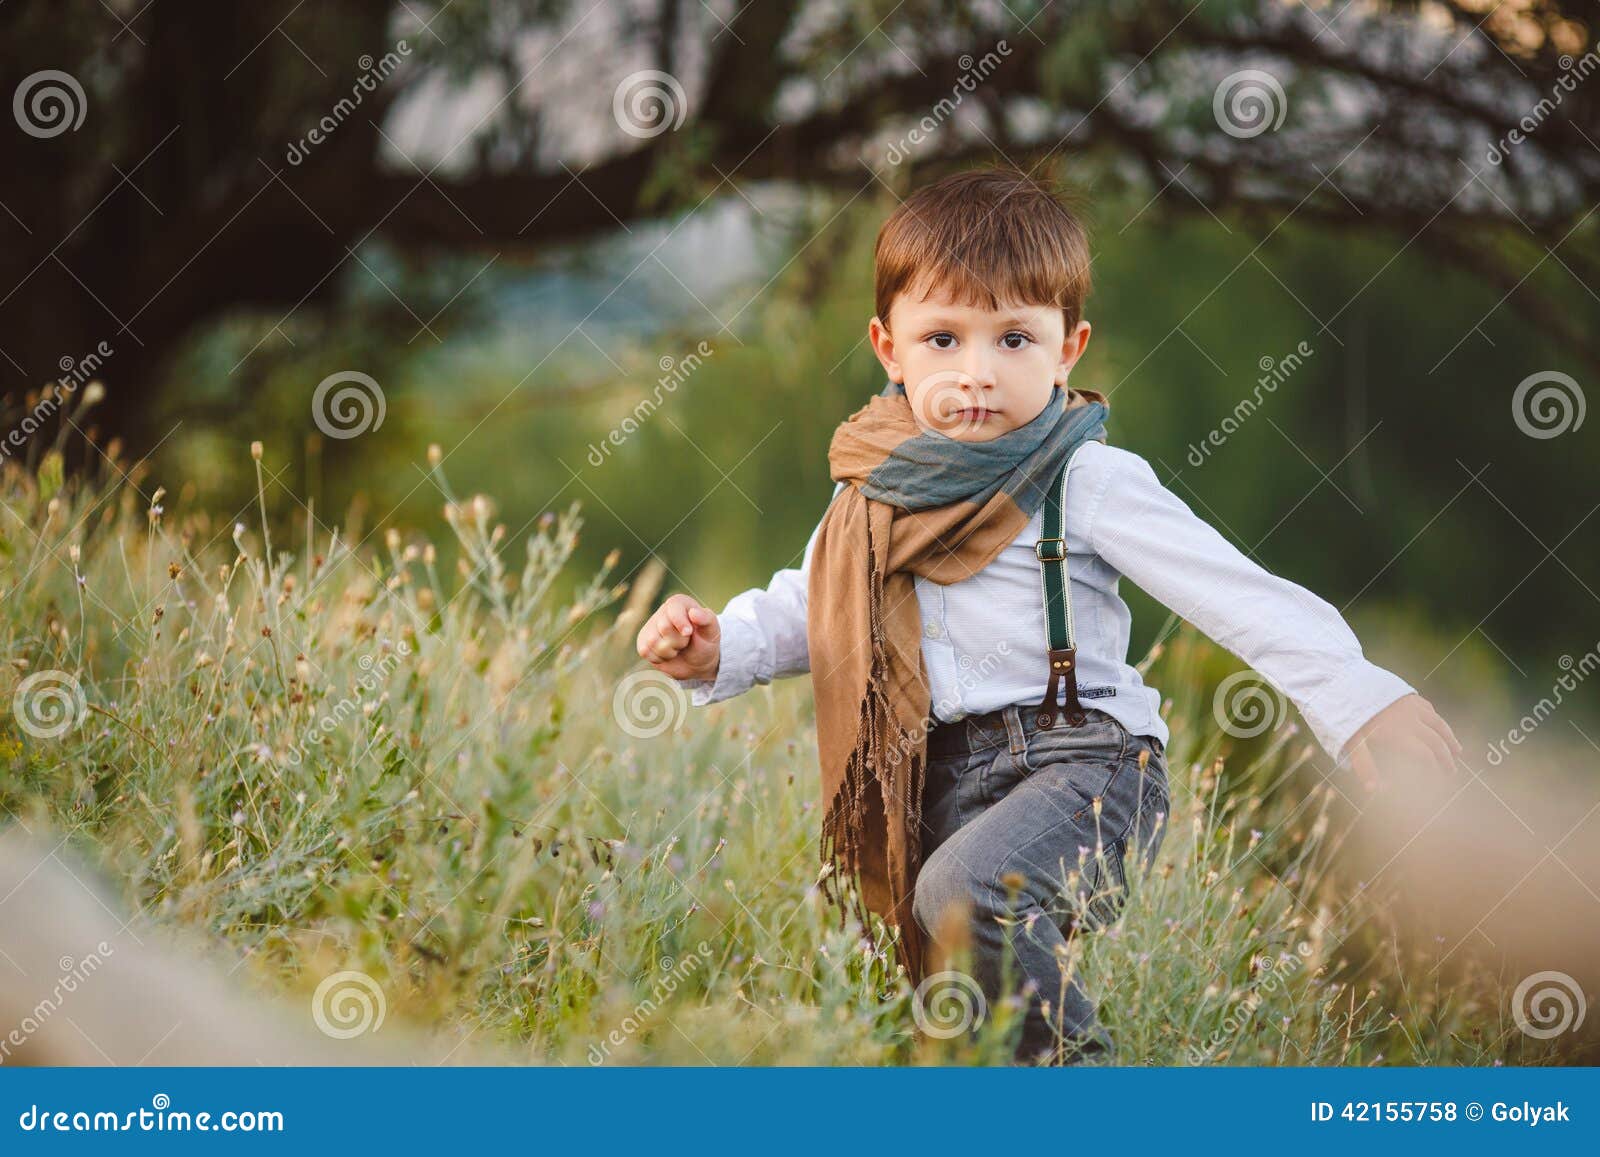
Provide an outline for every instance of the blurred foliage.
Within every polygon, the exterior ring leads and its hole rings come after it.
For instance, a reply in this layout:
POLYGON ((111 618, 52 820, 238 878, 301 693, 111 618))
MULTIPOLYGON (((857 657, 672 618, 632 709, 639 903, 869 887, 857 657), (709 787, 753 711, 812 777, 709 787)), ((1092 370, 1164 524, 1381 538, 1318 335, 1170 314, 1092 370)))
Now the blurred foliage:
MULTIPOLYGON (((160 413, 183 423, 158 452, 156 476, 188 479, 223 513, 248 505, 254 484, 244 445, 261 437, 285 468, 277 485, 329 522, 437 524, 442 497, 424 469, 428 445, 438 444, 465 491, 492 491, 514 539, 544 510, 580 500, 590 528, 578 554, 588 564, 618 547, 628 574, 656 553, 670 566, 669 583, 715 604, 797 562, 832 490, 825 457, 832 429, 884 384, 864 335, 871 308, 871 246, 890 199, 852 203, 763 197, 749 224, 725 214, 709 229, 683 218, 646 234, 556 253, 528 266, 468 259, 419 268, 377 252, 366 258, 410 305, 405 308, 354 265, 336 323, 237 317, 190 348, 160 413), (385 424, 352 440, 319 439, 308 399, 318 380, 349 367, 373 374, 386 394, 385 424), (701 280, 753 247, 761 261, 709 290, 701 280), (677 383, 662 361, 688 358, 703 341, 712 352, 677 383), (645 261, 673 233, 694 241, 645 261)), ((1111 439, 1144 455, 1182 500, 1265 566, 1308 587, 1347 613, 1380 663, 1386 636, 1359 630, 1400 612, 1435 637, 1407 678, 1440 690, 1489 677, 1543 691, 1559 654, 1586 652, 1595 642, 1572 631, 1590 621, 1599 539, 1582 531, 1600 470, 1585 427, 1545 441, 1523 435, 1512 420, 1512 391, 1531 372, 1562 367, 1479 283, 1440 271, 1397 236, 1334 236, 1288 222, 1263 243, 1239 221, 1169 218, 1114 199, 1094 209, 1095 287, 1088 312, 1095 334, 1073 380, 1111 395, 1111 439), (1303 341, 1312 352, 1276 389, 1258 389, 1263 364, 1290 356, 1303 341), (1260 407, 1203 458, 1195 450, 1253 394, 1260 407), (1463 335, 1451 318, 1483 317, 1477 331, 1463 335)), ((1164 613, 1128 583, 1137 650, 1151 643, 1164 613)))
MULTIPOLYGON (((384 994, 390 1012, 438 1034, 437 1063, 476 1033, 533 1063, 1002 1064, 1020 1023, 1014 1000, 991 1009, 975 1039, 934 1040, 914 1033, 913 993, 886 930, 843 921, 818 892, 815 735, 798 681, 698 713, 663 676, 639 666, 628 644, 653 590, 613 583, 607 566, 580 578, 574 602, 555 597, 556 576, 573 568, 579 520, 569 509, 511 549, 484 502, 453 506, 449 534, 467 567, 458 579, 440 571, 438 542, 399 531, 354 551, 348 534, 284 543, 255 518, 233 528, 180 501, 150 509, 139 469, 48 482, 12 464, 0 467, 6 542, 22 565, 6 572, 0 607, 0 697, 0 808, 41 839, 55 832, 115 881, 127 908, 202 932, 267 992, 288 994, 307 1034, 320 1010, 304 996, 335 972, 358 969, 384 994)), ((1337 789, 1306 769, 1313 750, 1288 719, 1245 745, 1228 738, 1212 715, 1213 682, 1230 665, 1215 647, 1184 632, 1144 664, 1151 680, 1173 687, 1170 828, 1150 873, 1133 876, 1121 921, 1074 936, 1070 956, 1094 992, 1116 992, 1103 1011, 1128 1064, 1546 1064, 1581 1058, 1593 1036, 1536 1040, 1507 1019, 1504 974, 1398 916, 1388 899, 1331 871, 1352 818, 1337 789)))

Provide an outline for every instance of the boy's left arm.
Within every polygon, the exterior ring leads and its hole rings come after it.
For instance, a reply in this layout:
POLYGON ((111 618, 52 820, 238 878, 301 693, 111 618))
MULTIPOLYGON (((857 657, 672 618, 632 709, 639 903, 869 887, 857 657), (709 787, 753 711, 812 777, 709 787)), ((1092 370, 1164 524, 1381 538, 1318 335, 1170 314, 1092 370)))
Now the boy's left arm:
POLYGON ((1089 539, 1098 554, 1128 578, 1262 674, 1298 706, 1323 748, 1340 764, 1346 760, 1368 789, 1377 785, 1376 766, 1421 758, 1450 771, 1461 748, 1447 724, 1408 682, 1364 658, 1360 643, 1337 609, 1305 588, 1266 570, 1238 550, 1159 481, 1149 464, 1137 454, 1117 449, 1090 520, 1089 539))

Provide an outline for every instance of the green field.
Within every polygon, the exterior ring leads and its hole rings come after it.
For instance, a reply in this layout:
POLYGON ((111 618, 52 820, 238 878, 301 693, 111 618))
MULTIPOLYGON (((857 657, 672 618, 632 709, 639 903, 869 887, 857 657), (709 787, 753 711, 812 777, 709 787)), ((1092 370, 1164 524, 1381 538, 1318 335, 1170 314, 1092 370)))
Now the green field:
MULTIPOLYGON (((250 523, 222 523, 131 476, 65 481, 52 457, 37 474, 5 467, 0 691, 14 708, 0 720, 0 800, 12 821, 66 839, 120 887, 126 908, 205 936, 245 990, 293 996, 296 1009, 327 975, 353 969, 381 990, 390 1016, 423 1027, 442 1043, 436 1061, 470 1039, 536 1063, 830 1064, 999 1063, 1018 1024, 1013 1007, 990 1009, 975 1040, 917 1034, 910 987, 882 930, 845 926, 817 891, 819 805, 808 685, 796 679, 702 711, 636 661, 631 639, 660 574, 587 576, 570 606, 549 597, 579 538, 577 510, 549 519, 508 559, 488 501, 465 498, 449 512, 451 574, 421 534, 393 529, 356 545, 264 500, 250 523)), ((1212 688, 1236 663, 1185 628, 1145 660, 1146 676, 1168 694, 1174 815, 1154 873, 1138 881, 1119 924, 1078 938, 1075 958, 1129 1064, 1529 1064, 1557 1058, 1508 1020, 1504 985, 1471 963, 1423 976, 1426 950, 1397 935, 1381 899, 1350 895, 1336 872, 1345 817, 1335 791, 1307 767, 1315 748, 1291 721, 1239 750, 1210 717, 1212 688)))

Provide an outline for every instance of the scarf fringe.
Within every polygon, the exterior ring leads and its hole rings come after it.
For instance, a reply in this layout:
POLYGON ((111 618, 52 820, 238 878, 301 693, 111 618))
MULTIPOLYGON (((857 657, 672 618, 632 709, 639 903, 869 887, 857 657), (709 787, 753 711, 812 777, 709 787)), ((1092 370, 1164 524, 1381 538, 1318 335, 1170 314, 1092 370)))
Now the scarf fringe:
MULTIPOLYGON (((922 799, 926 757, 926 728, 920 734, 903 728, 887 692, 888 651, 886 626, 882 618, 884 577, 874 563, 869 520, 868 535, 870 675, 858 718, 856 743, 846 763, 843 782, 825 808, 819 845, 822 862, 833 869, 822 877, 823 895, 839 909, 841 929, 852 913, 870 935, 871 921, 859 881, 868 838, 876 833, 886 844, 881 850, 888 873, 895 907, 905 908, 920 865, 922 799), (904 823, 906 862, 898 880, 889 861, 888 826, 897 822, 904 823), (886 831, 867 833, 867 810, 870 790, 876 790, 886 831)), ((901 927, 901 952, 909 972, 918 972, 920 929, 901 927)), ((903 924, 894 908, 879 914, 887 925, 903 924)))

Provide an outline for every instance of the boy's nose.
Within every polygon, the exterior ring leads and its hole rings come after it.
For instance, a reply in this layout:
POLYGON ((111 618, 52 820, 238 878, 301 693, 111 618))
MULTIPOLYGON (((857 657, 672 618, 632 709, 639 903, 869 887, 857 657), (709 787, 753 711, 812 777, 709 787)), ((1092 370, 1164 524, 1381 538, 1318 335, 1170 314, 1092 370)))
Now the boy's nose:
POLYGON ((985 354, 980 354, 974 358, 967 368, 967 376, 969 380, 963 383, 971 390, 992 389, 996 383, 995 369, 991 358, 985 354))

